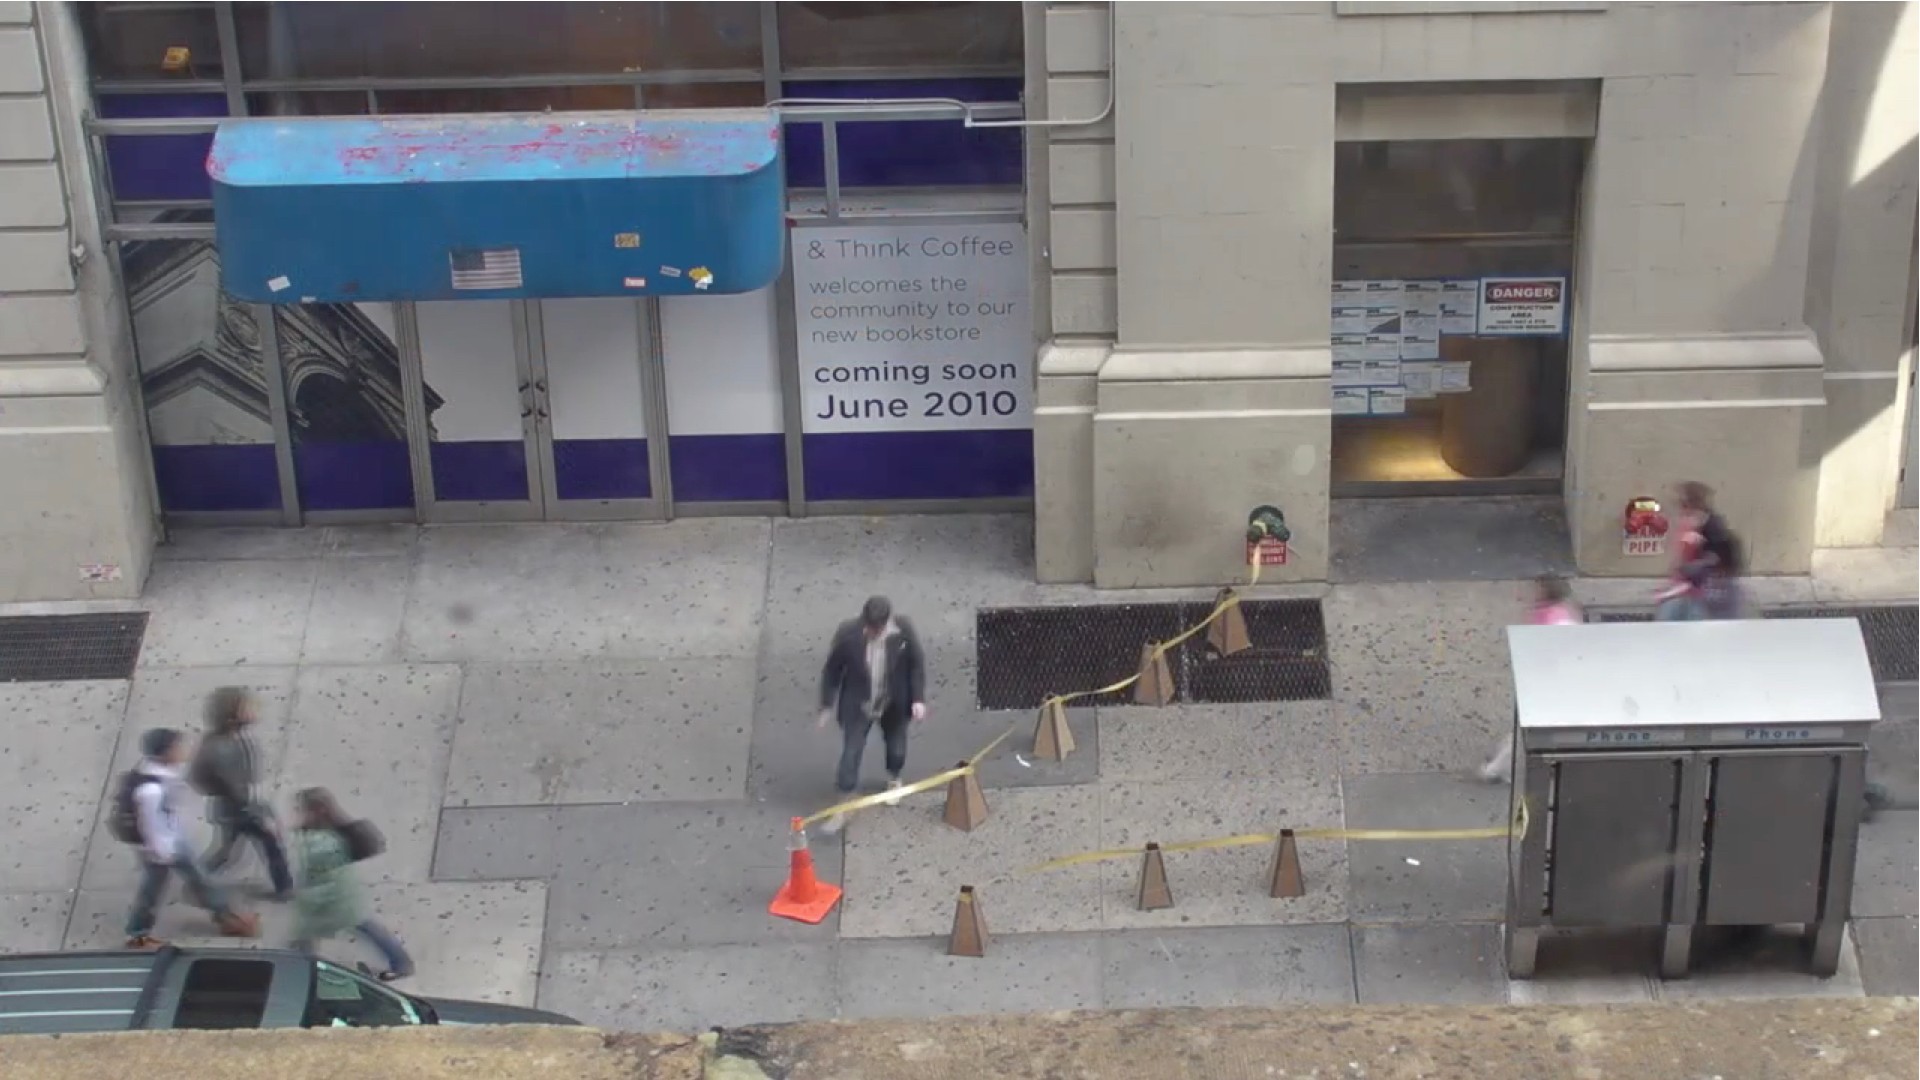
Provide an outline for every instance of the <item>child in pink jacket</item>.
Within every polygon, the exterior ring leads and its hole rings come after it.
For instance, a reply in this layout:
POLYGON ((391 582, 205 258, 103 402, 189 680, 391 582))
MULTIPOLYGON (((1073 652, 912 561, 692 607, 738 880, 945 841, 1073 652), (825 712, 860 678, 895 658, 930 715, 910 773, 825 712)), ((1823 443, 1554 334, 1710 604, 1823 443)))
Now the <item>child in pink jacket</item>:
MULTIPOLYGON (((1564 579, 1553 575, 1543 575, 1536 579, 1536 596, 1527 618, 1529 625, 1571 625, 1585 622, 1584 614, 1578 604, 1573 601, 1569 587, 1564 579)), ((1479 778, 1490 783, 1498 783, 1510 777, 1514 747, 1513 736, 1508 733, 1493 757, 1479 769, 1479 778)))

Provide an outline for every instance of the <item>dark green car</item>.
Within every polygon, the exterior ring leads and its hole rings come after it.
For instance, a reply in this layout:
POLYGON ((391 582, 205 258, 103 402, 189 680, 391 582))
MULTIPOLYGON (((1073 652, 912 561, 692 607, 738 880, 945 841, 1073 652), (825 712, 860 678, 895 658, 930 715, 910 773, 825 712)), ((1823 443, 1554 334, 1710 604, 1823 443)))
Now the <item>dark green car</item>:
POLYGON ((0 955, 0 1034, 53 1034, 141 1030, 511 1024, 577 1024, 573 1019, 539 1010, 475 1002, 423 998, 405 994, 361 972, 297 952, 283 950, 168 948, 151 951, 110 951, 0 955))

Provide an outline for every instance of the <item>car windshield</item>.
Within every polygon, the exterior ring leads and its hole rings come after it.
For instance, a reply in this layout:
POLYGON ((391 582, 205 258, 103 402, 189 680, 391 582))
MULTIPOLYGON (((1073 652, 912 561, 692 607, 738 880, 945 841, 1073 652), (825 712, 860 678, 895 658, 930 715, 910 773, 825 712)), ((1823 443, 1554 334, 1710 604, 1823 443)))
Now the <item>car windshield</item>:
POLYGON ((315 961, 312 991, 304 1022, 306 1027, 363 1027, 419 1025, 423 1022, 420 1011, 411 999, 387 988, 373 980, 325 961, 315 961))

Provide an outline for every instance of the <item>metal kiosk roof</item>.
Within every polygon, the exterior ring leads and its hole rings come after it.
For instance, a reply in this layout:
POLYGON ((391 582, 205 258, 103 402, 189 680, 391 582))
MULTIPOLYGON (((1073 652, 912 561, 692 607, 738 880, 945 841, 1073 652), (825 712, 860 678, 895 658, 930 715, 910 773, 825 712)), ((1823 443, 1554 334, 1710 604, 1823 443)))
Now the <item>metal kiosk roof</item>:
POLYGON ((233 119, 219 125, 208 159, 224 289, 245 301, 271 303, 750 293, 775 281, 784 261, 785 227, 779 120, 767 108, 697 111, 233 119))
POLYGON ((1877 692, 1860 627, 1854 619, 1754 620, 1696 622, 1587 624, 1572 626, 1513 626, 1507 631, 1518 721, 1522 731, 1606 728, 1669 729, 1741 726, 1870 724, 1880 718, 1877 692))

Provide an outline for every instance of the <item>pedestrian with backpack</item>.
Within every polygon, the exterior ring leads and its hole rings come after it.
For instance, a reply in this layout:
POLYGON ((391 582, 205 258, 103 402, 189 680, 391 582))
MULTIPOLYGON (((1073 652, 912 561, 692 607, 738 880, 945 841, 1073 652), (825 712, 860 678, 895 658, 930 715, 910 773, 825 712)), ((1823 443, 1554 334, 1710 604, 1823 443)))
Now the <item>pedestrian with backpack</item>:
POLYGON ((158 907, 170 878, 178 872, 193 900, 210 912, 222 935, 251 938, 258 935, 258 917, 234 911, 221 889, 209 880, 197 860, 180 825, 179 805, 186 789, 181 777, 189 743, 178 731, 162 728, 146 731, 141 738, 142 761, 120 778, 109 818, 109 831, 119 840, 137 846, 141 859, 141 878, 126 926, 128 948, 157 948, 164 943, 152 936, 158 907))
POLYGON ((1657 594, 1657 621, 1691 621, 1739 618, 1745 616, 1745 595, 1739 579, 1745 571, 1744 545, 1712 505, 1712 490, 1704 484, 1691 480, 1678 486, 1679 505, 1674 567, 1668 586, 1657 594))
POLYGON ((354 929, 383 955, 386 966, 376 976, 387 983, 414 974, 414 964, 399 939, 369 915, 353 864, 379 853, 385 846, 369 823, 347 818, 331 794, 323 788, 309 788, 297 793, 295 806, 296 824, 293 846, 301 869, 294 901, 295 919, 294 948, 311 954, 317 942, 354 929))
POLYGON ((251 732, 259 713, 256 696, 245 688, 230 686, 217 689, 207 699, 205 717, 207 729, 189 772, 189 783, 206 797, 219 838, 203 860, 207 872, 217 874, 230 864, 241 839, 257 843, 268 870, 275 900, 291 898, 292 881, 280 835, 279 824, 270 806, 257 798, 261 757, 251 732))

